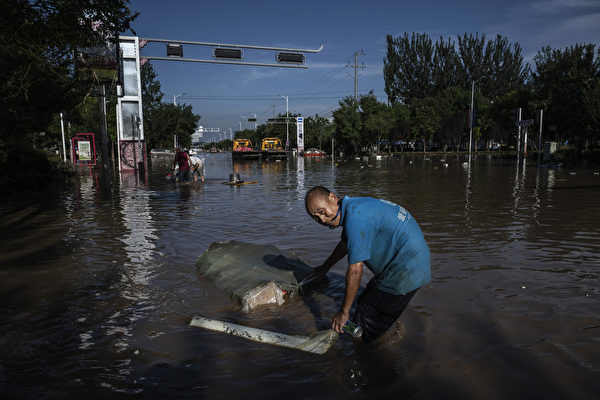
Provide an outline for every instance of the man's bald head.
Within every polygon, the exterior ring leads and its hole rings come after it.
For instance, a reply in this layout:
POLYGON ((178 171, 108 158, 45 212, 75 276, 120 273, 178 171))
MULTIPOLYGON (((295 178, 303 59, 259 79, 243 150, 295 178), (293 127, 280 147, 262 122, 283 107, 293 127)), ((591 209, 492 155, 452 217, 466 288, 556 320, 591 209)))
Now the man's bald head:
POLYGON ((339 199, 335 193, 322 186, 316 186, 308 191, 305 197, 305 205, 307 213, 320 224, 328 226, 331 228, 335 227, 339 225, 339 212, 340 208, 339 203, 339 199))
POLYGON ((315 186, 306 193, 305 200, 305 206, 308 212, 309 210, 309 203, 311 206, 319 201, 326 201, 331 191, 324 187, 320 186, 315 186))

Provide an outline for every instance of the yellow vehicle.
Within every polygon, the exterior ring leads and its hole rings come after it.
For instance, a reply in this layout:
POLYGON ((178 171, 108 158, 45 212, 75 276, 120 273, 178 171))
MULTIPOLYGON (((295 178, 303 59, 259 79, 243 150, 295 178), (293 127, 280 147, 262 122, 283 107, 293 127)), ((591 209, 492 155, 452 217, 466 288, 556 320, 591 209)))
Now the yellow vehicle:
POLYGON ((261 158, 261 152, 257 150, 253 150, 252 143, 249 139, 238 138, 240 139, 234 139, 233 144, 232 159, 242 159, 261 158))
POLYGON ((283 150, 282 144, 280 139, 278 138, 265 138, 263 139, 262 140, 261 149, 262 151, 269 150, 283 150))
POLYGON ((287 151, 283 149, 283 147, 280 139, 275 137, 267 138, 262 139, 261 148, 262 155, 264 159, 268 160, 269 159, 283 159, 287 158, 287 151))
POLYGON ((248 139, 234 139, 233 144, 233 150, 236 151, 249 151, 253 150, 252 146, 252 142, 248 139))

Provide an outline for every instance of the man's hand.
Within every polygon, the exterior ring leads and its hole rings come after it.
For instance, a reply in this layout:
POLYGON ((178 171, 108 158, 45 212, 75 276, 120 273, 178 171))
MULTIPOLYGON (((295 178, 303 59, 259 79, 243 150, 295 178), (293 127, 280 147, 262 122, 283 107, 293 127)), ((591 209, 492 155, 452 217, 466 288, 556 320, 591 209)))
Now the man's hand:
POLYGON ((331 327, 334 330, 338 333, 343 333, 343 327, 349 318, 349 314, 342 312, 338 312, 333 318, 331 327))
POLYGON ((322 277, 326 275, 329 269, 323 264, 314 269, 312 273, 312 275, 318 278, 322 277))

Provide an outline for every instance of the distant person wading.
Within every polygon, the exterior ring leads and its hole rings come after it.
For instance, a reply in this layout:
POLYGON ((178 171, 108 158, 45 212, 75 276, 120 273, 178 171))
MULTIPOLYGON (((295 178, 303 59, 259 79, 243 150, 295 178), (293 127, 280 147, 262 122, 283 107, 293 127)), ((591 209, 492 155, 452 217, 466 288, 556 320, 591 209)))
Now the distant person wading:
POLYGON ((349 313, 360 286, 364 264, 375 275, 360 294, 352 320, 362 327, 362 340, 367 343, 383 335, 401 314, 417 290, 431 280, 430 261, 430 251, 419 226, 412 215, 402 207, 389 201, 365 197, 345 197, 341 199, 334 193, 318 185, 306 193, 305 204, 308 214, 319 223, 333 229, 339 226, 343 227, 340 241, 325 262, 314 270, 314 276, 323 276, 340 260, 347 254, 349 264, 346 274, 345 296, 339 312, 333 317, 332 329, 342 334, 344 324, 350 319, 349 313))
POLYGON ((178 166, 178 171, 176 181, 181 182, 188 182, 190 173, 190 159, 187 153, 180 147, 176 151, 175 159, 173 163, 173 175, 175 172, 175 170, 178 166))

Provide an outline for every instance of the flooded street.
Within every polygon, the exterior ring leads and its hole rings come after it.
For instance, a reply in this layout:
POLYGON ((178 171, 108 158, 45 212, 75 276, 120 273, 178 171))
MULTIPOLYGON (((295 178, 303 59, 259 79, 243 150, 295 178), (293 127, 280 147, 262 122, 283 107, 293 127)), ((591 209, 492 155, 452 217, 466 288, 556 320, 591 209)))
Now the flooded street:
POLYGON ((204 154, 207 182, 178 186, 164 178, 171 160, 154 159, 146 183, 129 176, 108 197, 99 191, 97 176, 80 176, 72 190, 32 201, 3 202, 0 210, 2 251, 0 257, 0 389, 10 398, 241 398, 419 398, 597 398, 600 390, 600 169, 536 168, 535 163, 517 165, 515 159, 495 159, 483 154, 468 162, 466 156, 406 155, 367 161, 293 158, 279 162, 234 162, 228 153, 204 154), (345 260, 333 267, 330 279, 282 306, 269 306, 246 312, 196 271, 195 260, 212 242, 233 240, 274 246, 297 255, 309 265, 320 265, 334 248, 342 231, 319 226, 305 213, 305 191, 316 185, 326 186, 340 195, 369 196, 395 201, 410 211, 421 226, 431 250, 433 280, 418 291, 393 332, 372 345, 357 345, 346 334, 323 356, 263 344, 187 326, 196 315, 297 335, 308 335, 328 326, 343 297, 345 260), (238 187, 223 185, 233 171, 256 183, 238 187))

